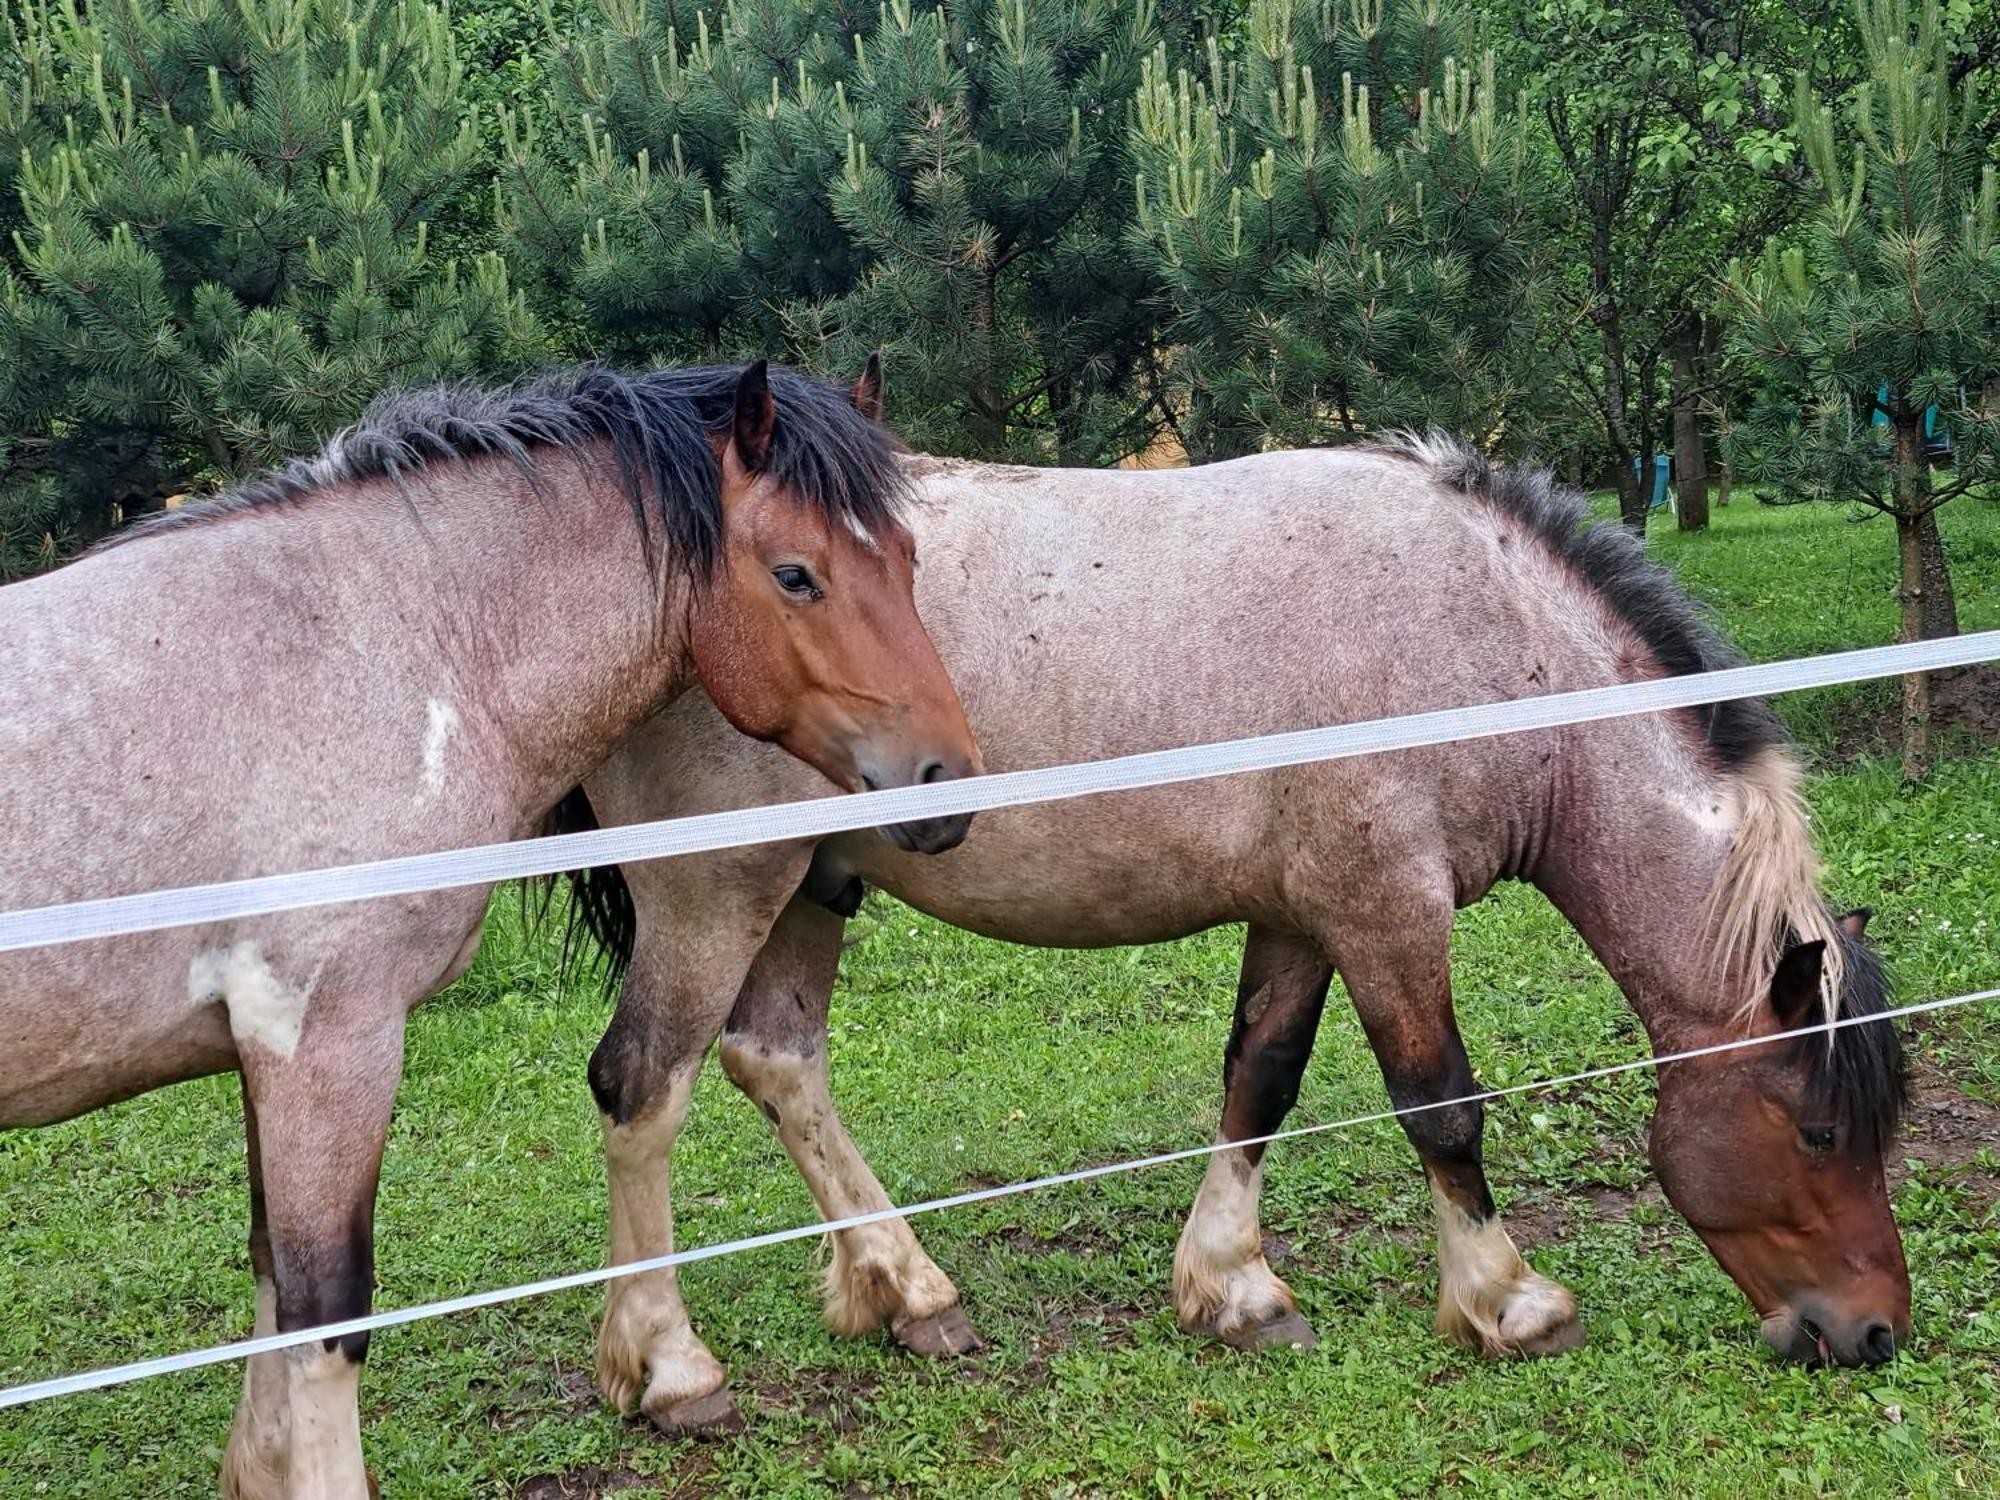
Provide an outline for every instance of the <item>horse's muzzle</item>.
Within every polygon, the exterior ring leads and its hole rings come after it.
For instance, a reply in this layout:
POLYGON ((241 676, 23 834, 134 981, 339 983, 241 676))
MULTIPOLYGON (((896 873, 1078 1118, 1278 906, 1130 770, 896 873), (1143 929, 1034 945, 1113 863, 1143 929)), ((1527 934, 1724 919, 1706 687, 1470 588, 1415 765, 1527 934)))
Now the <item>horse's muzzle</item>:
MULTIPOLYGON (((957 847, 967 837, 973 814, 962 813, 880 827, 879 832, 894 846, 907 852, 927 854, 940 854, 957 847)), ((956 771, 942 762, 933 760, 925 765, 914 780, 917 785, 956 779, 968 771, 956 771)), ((873 791, 878 785, 874 778, 864 775, 864 784, 873 791)))
POLYGON ((1762 1330, 1764 1339, 1779 1355, 1810 1367, 1833 1365, 1845 1367, 1877 1366, 1889 1362, 1908 1338, 1907 1327, 1899 1333, 1888 1320, 1877 1317, 1854 1320, 1815 1316, 1816 1309, 1806 1308, 1779 1313, 1764 1320, 1762 1330))

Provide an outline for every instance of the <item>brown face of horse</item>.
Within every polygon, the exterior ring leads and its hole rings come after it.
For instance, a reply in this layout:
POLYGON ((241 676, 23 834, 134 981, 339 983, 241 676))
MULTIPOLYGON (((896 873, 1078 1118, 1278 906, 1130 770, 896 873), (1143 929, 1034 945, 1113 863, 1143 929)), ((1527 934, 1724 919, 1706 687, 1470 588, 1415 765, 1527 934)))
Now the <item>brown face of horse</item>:
MULTIPOLYGON (((697 600, 691 623, 693 661, 710 698, 734 727, 755 738, 775 742, 850 792, 946 780, 979 773, 980 758, 959 700, 914 606, 914 541, 900 525, 888 523, 871 532, 832 518, 789 492, 763 471, 779 413, 762 362, 747 368, 737 390, 732 433, 721 454, 724 533, 722 563, 697 600)), ((963 841, 970 814, 899 825, 883 831, 899 848, 942 853, 963 841)), ((853 394, 856 406, 871 420, 879 416, 880 368, 873 359, 853 394)))
MULTIPOLYGON (((1655 1170, 1667 1195, 1750 1299, 1762 1318, 1764 1339, 1781 1354, 1802 1361, 1856 1365, 1886 1362, 1910 1334, 1910 1291, 1907 1270, 1885 1187, 1882 1163, 1885 1141, 1813 1086, 1810 1047, 1825 1047, 1821 1037, 1671 1064, 1661 1075, 1651 1144, 1655 1170)), ((1822 1014, 1819 991, 1824 943, 1793 946, 1777 967, 1765 1013, 1767 1033, 1809 1025, 1822 1014)), ((1865 913, 1840 919, 1857 939, 1865 913)), ((1852 1027, 1841 1032, 1843 1046, 1856 1036, 1852 1027)), ((1892 1049, 1893 1038, 1866 1038, 1892 1049)))

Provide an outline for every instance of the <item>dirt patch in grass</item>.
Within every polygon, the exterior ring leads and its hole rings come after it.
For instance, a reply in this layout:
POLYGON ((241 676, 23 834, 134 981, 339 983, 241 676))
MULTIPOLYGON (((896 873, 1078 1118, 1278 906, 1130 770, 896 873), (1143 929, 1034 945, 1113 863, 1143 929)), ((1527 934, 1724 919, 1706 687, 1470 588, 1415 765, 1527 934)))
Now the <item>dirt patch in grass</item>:
MULTIPOLYGON (((758 1379, 748 1389, 749 1405, 767 1412, 784 1412, 827 1425, 835 1434, 850 1433, 862 1425, 867 1409, 882 1381, 877 1374, 863 1370, 802 1370, 782 1380, 758 1379)), ((753 1422, 758 1416, 753 1409, 745 1413, 753 1422)))
MULTIPOLYGON (((1933 720, 1948 740, 1961 740, 1977 746, 2000 745, 2000 667, 1981 665, 1932 673, 1933 720)), ((1846 703, 1834 716, 1834 742, 1831 758, 1837 763, 1847 763, 1862 756, 1893 754, 1900 745, 1900 704, 1891 692, 1864 695, 1863 701, 1846 703)))
POLYGON ((1928 1176, 1945 1178, 1966 1192, 1983 1209, 2000 1202, 2000 1175, 1980 1164, 1981 1153, 2000 1153, 2000 1107, 1968 1095, 1938 1069, 1919 1065, 1914 1071, 1911 1106, 1902 1135, 1891 1155, 1888 1172, 1892 1191, 1908 1174, 1905 1162, 1920 1162, 1928 1176))
POLYGON ((1028 1256, 1045 1256, 1057 1253, 1067 1253, 1079 1257, 1096 1257, 1116 1254, 1121 1248, 1121 1241, 1113 1236, 1104 1226, 1080 1220, 1049 1237, 1040 1236, 1025 1226, 1012 1226, 998 1237, 1010 1252, 1028 1256))
POLYGON ((1606 1183, 1592 1183, 1579 1189, 1576 1196, 1589 1204, 1597 1218, 1617 1221, 1629 1220, 1636 1206, 1642 1206, 1667 1211, 1668 1207, 1664 1195, 1657 1182, 1648 1180, 1635 1189, 1606 1183))
POLYGON ((1516 1245, 1523 1249, 1557 1243, 1568 1235, 1572 1221, 1570 1194, 1561 1198, 1538 1195, 1517 1197, 1504 1211, 1502 1217, 1516 1245))
POLYGON ((1135 1327, 1150 1315, 1145 1310, 1126 1304, 1101 1304, 1073 1310, 1052 1310, 1046 1315, 1042 1329, 1031 1335, 1026 1362, 1016 1378, 1025 1385, 1043 1382, 1052 1361, 1073 1346, 1088 1341, 1106 1349, 1127 1346, 1133 1341, 1135 1327))
POLYGON ((588 1369, 560 1361, 516 1364, 510 1371, 510 1381, 519 1381, 518 1388, 507 1390, 508 1381, 476 1380, 471 1383, 471 1393, 490 1403, 486 1419, 495 1430, 506 1431, 530 1427, 552 1414, 575 1421, 586 1417, 603 1407, 602 1398, 588 1369))
POLYGON ((587 1465, 567 1472, 537 1475, 523 1482, 514 1492, 514 1500, 595 1500, 648 1486, 658 1488, 660 1482, 629 1469, 587 1465))

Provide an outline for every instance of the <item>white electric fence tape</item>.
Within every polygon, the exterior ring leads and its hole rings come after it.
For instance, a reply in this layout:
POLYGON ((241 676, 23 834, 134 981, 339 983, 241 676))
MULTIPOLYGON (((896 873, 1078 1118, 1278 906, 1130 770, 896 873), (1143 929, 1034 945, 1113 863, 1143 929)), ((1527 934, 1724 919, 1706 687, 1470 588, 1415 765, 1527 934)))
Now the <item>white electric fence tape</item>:
POLYGON ((0 952, 406 894, 855 830, 1030 803, 1139 788, 1781 693, 2000 659, 2000 630, 1951 639, 1912 643, 1145 753, 1092 762, 812 800, 207 885, 105 898, 0 914, 0 952))
POLYGON ((1910 1004, 1873 1015, 1848 1017, 1760 1037, 1738 1039, 1400 1109, 1385 1110, 1223 1143, 1214 1143, 936 1198, 839 1219, 798 1226, 619 1264, 377 1313, 319 1327, 254 1338, 0 1389, 0 1410, 258 1355, 321 1340, 388 1328, 601 1283, 654 1270, 675 1267, 859 1227, 1203 1157, 1222 1151, 1297 1139, 1467 1103, 1488 1101, 1829 1032, 1852 1025, 1887 1024, 1895 1019, 2000 998, 2000 988, 1910 1004))

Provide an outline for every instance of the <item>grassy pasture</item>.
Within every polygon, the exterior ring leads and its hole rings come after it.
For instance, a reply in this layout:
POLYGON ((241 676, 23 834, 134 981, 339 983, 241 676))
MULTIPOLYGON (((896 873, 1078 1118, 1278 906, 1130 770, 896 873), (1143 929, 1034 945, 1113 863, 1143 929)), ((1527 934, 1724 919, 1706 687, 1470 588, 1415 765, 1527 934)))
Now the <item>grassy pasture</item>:
MULTIPOLYGON (((1810 1373, 1780 1366, 1761 1349, 1747 1305, 1651 1186, 1643 1147, 1651 1084, 1644 1074, 1505 1103, 1490 1112, 1488 1170, 1536 1265, 1577 1289, 1591 1343, 1555 1362, 1490 1365, 1435 1339, 1428 1201, 1412 1156, 1393 1124, 1331 1134, 1273 1152, 1265 1219, 1273 1259, 1323 1338, 1314 1352, 1244 1356, 1179 1335, 1164 1298, 1172 1249, 1200 1167, 1179 1166, 925 1218, 918 1232, 961 1289, 990 1351, 964 1366, 923 1366, 879 1340, 834 1341, 818 1325, 813 1248, 800 1243, 695 1267, 683 1279, 698 1328, 730 1369, 751 1428, 722 1444, 670 1444, 602 1409, 591 1390, 593 1292, 564 1295, 378 1335, 362 1396, 370 1458, 390 1497, 653 1495, 1191 1495, 1696 1493, 1703 1495, 2000 1493, 2000 1011, 1967 1009, 1919 1028, 1917 1120, 1898 1152, 1897 1204, 1916 1285, 1916 1347, 1881 1371, 1810 1373)), ((1164 947, 1076 955, 1007 948, 945 929, 877 897, 858 919, 833 1017, 835 1093, 891 1195, 901 1201, 1204 1141, 1213 1128, 1239 935, 1226 930, 1164 947)), ((416 1015, 379 1213, 379 1306, 404 1304, 597 1263, 603 1248, 602 1173, 583 1064, 608 1012, 602 996, 558 983, 552 944, 499 903, 474 972, 416 1015)), ((249 1327, 241 1142, 233 1078, 165 1091, 57 1128, 0 1138, 0 1383, 236 1337, 249 1327)), ((1961 738, 1924 788, 1900 788, 1875 727, 1895 696, 1891 684, 1816 693, 1782 705, 1820 767, 1811 786, 1832 895, 1879 909, 1875 930, 1908 998, 2000 984, 2000 751, 1961 738)), ((1886 641, 1893 631, 1894 536, 1825 508, 1773 510, 1738 501, 1705 536, 1658 535, 1655 546, 1758 660, 1886 641)), ((1454 958, 1461 1020, 1483 1081, 1502 1085, 1636 1056, 1639 1029, 1592 959, 1537 895, 1512 888, 1461 916, 1454 958)), ((0 1415, 0 1500, 209 1495, 240 1376, 233 1366, 0 1415)), ((810 1220, 813 1207, 764 1122, 711 1068, 676 1160, 680 1241, 694 1245, 810 1220)), ((1382 1088, 1350 1012, 1335 999, 1294 1121, 1327 1120, 1380 1107, 1382 1088)), ((2000 626, 2000 504, 1964 501, 1945 513, 1967 628, 2000 626)))

